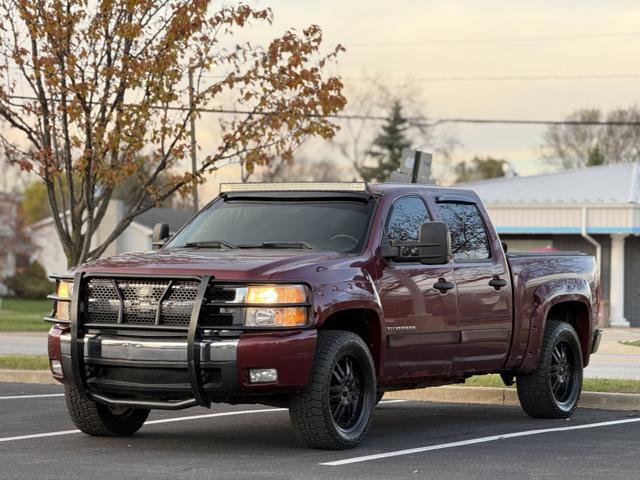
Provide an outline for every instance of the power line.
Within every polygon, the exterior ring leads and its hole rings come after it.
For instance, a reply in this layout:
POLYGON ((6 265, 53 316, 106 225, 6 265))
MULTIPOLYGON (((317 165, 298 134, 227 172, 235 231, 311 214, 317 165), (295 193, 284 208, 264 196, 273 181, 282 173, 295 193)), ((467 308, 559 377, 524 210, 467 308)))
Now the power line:
MULTIPOLYGON (((559 75, 550 74, 540 75, 471 75, 467 76, 455 75, 439 76, 417 77, 408 77, 406 81, 427 82, 458 82, 481 81, 547 81, 551 80, 556 81, 579 80, 611 80, 640 78, 640 73, 614 73, 610 74, 581 74, 559 75)), ((377 77, 353 77, 345 76, 340 79, 344 81, 378 81, 377 77)), ((201 74, 202 78, 214 80, 226 78, 224 75, 201 74)))
MULTIPOLYGON (((613 80, 636 79, 640 78, 640 73, 625 72, 621 73, 599 74, 574 74, 560 75, 554 74, 532 75, 448 75, 417 77, 408 77, 404 80, 408 81, 423 82, 475 82, 473 81, 486 82, 519 81, 561 81, 584 80, 613 80)), ((345 76, 340 79, 349 82, 367 82, 378 81, 379 79, 375 77, 355 77, 345 76)), ((202 79, 217 80, 227 78, 227 75, 221 74, 208 74, 204 73, 200 75, 202 79)), ((17 67, 9 67, 10 70, 17 70, 17 67)))
POLYGON ((397 46, 426 45, 448 45, 478 43, 530 42, 535 41, 574 40, 601 38, 627 38, 640 36, 640 32, 622 32, 618 33, 602 33, 580 34, 558 34, 531 36, 505 36, 489 37, 464 38, 421 40, 410 40, 383 42, 352 43, 346 47, 378 47, 383 46, 393 47, 397 46))
MULTIPOLYGON (((429 127, 445 124, 491 124, 514 125, 564 125, 587 126, 621 126, 640 127, 640 121, 586 121, 531 119, 505 119, 450 117, 444 117, 427 119, 420 117, 408 117, 407 119, 412 125, 429 127)), ((278 113, 274 111, 258 111, 229 108, 198 108, 194 110, 199 113, 204 113, 226 115, 247 115, 251 114, 258 115, 272 115, 278 113)), ((338 120, 385 121, 389 118, 384 115, 367 115, 342 113, 329 115, 311 114, 305 115, 310 118, 326 117, 338 120)), ((151 105, 150 108, 162 110, 189 112, 190 108, 179 106, 163 106, 151 105)), ((13 99, 34 101, 39 99, 35 97, 13 95, 8 97, 13 99)), ((99 102, 93 102, 93 105, 99 105, 99 102)))
MULTIPOLYGON (((459 82, 482 81, 547 81, 551 80, 556 81, 579 80, 605 80, 628 79, 640 78, 640 73, 617 73, 615 74, 553 75, 515 75, 493 76, 482 75, 462 76, 441 76, 419 77, 410 77, 408 81, 425 82, 459 82)), ((377 79, 371 77, 344 77, 343 80, 352 81, 373 81, 377 79)))

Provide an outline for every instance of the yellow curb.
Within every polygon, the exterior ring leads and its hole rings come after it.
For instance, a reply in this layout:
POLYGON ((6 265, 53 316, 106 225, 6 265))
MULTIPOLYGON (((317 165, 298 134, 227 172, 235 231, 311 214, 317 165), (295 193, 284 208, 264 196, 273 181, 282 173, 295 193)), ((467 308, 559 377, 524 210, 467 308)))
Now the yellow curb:
MULTIPOLYGON (((520 405, 515 389, 488 387, 474 387, 445 386, 422 389, 390 392, 385 393, 385 399, 397 399, 449 403, 486 404, 516 406, 520 405)), ((583 408, 629 411, 640 410, 640 394, 592 392, 583 392, 580 399, 579 406, 583 408)))

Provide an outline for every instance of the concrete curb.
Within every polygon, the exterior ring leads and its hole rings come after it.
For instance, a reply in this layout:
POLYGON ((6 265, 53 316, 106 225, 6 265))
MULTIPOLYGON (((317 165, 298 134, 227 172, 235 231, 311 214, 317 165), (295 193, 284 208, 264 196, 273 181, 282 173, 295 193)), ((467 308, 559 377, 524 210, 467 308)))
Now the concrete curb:
MULTIPOLYGON (((516 390, 508 388, 477 387, 445 386, 422 389, 392 392, 385 393, 385 399, 398 399, 450 403, 485 404, 520 406, 516 390)), ((585 408, 628 411, 640 411, 640 394, 590 392, 583 392, 578 407, 585 408)))
MULTIPOLYGON (((422 389, 391 392, 385 393, 385 399, 398 399, 447 403, 484 404, 519 406, 519 401, 515 389, 505 388, 445 386, 422 389)), ((585 408, 628 411, 640 411, 640 394, 588 392, 583 392, 580 401, 580 407, 585 408)), ((36 384, 58 384, 48 370, 22 370, 0 369, 0 382, 6 382, 36 384)))
POLYGON ((0 369, 0 382, 26 383, 31 384, 48 384, 46 385, 60 384, 52 376, 51 372, 47 370, 24 370, 0 369))

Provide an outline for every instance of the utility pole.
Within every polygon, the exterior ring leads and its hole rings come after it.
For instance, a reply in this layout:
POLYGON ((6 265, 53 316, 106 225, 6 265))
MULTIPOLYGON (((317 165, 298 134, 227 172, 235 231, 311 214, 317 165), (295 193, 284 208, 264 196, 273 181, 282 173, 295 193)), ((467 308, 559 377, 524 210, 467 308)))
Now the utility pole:
POLYGON ((194 212, 198 212, 199 207, 197 185, 198 183, 196 174, 197 170, 196 142, 195 123, 194 87, 193 84, 193 71, 190 67, 189 72, 189 93, 190 115, 190 126, 191 148, 192 171, 193 177, 192 189, 193 205, 194 212))

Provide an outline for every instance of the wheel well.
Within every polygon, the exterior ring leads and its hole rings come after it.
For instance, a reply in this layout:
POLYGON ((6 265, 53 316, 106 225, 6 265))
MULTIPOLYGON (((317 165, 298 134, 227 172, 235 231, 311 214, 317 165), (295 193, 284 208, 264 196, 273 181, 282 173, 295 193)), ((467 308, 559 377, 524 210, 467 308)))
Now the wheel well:
POLYGON ((368 346, 371 352, 375 365, 376 371, 379 375, 381 366, 381 335, 382 335, 379 318, 376 312, 368 309, 352 309, 337 312, 329 316, 319 329, 322 330, 341 330, 353 332, 361 337, 368 346))
POLYGON ((590 332, 590 321, 588 308, 583 303, 575 301, 569 301, 556 304, 550 310, 547 317, 548 320, 556 320, 565 322, 571 324, 576 331, 580 341, 584 365, 586 366, 589 360, 591 343, 590 332))

